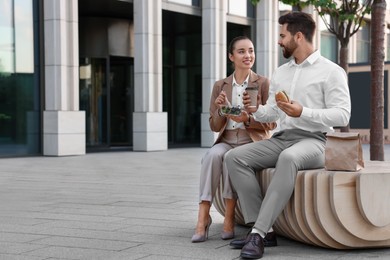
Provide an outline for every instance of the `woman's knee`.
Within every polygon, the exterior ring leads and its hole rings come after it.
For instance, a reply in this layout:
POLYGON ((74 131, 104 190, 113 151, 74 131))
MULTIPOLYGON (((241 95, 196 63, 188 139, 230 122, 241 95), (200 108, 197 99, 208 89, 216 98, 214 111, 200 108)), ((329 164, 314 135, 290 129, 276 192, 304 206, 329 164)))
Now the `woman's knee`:
POLYGON ((202 162, 206 161, 221 162, 222 162, 224 157, 226 153, 227 152, 220 149, 216 149, 210 148, 212 149, 209 149, 202 159, 202 162))

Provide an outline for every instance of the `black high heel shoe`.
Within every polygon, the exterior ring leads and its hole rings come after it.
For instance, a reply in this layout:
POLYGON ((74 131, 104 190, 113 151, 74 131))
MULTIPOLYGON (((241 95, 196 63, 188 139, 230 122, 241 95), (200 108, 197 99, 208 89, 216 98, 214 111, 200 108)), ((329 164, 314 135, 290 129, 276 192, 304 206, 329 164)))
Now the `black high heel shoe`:
POLYGON ((203 235, 197 234, 195 234, 193 235, 191 240, 193 243, 202 242, 206 241, 208 238, 209 229, 211 224, 212 224, 212 219, 210 215, 209 217, 208 223, 205 227, 205 233, 203 235))

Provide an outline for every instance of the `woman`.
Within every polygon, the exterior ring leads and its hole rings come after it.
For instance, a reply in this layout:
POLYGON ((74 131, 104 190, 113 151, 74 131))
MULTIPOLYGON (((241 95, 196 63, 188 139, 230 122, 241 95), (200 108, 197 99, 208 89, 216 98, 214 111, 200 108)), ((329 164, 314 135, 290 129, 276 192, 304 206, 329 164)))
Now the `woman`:
POLYGON ((243 111, 238 115, 227 115, 221 112, 221 108, 225 106, 243 106, 242 101, 242 96, 247 94, 245 88, 253 88, 258 89, 257 104, 265 104, 268 98, 269 83, 268 79, 253 72, 251 69, 255 61, 255 55, 253 43, 247 36, 240 36, 233 39, 229 45, 228 50, 228 56, 235 69, 232 75, 224 79, 217 81, 214 85, 210 102, 210 113, 209 122, 211 130, 220 134, 214 144, 204 156, 202 160, 200 180, 200 188, 198 220, 195 233, 192 238, 192 242, 204 242, 208 237, 208 231, 212 221, 209 214, 211 205, 221 178, 223 182, 223 197, 225 201, 225 216, 223 228, 221 235, 221 239, 230 239, 234 237, 234 221, 235 209, 237 198, 231 186, 226 169, 223 163, 224 156, 226 152, 233 148, 247 143, 264 139, 269 137, 269 130, 276 128, 276 123, 259 123, 252 119, 247 111, 243 111))

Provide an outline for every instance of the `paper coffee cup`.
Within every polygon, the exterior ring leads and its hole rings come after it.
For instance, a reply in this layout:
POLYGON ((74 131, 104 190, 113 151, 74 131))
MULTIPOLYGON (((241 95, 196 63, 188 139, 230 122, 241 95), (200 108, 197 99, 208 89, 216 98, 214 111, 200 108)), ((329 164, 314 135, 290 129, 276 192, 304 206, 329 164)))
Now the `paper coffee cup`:
POLYGON ((258 89, 256 88, 250 87, 252 88, 246 88, 245 92, 246 91, 249 94, 251 102, 250 106, 249 107, 250 110, 252 110, 256 111, 257 109, 257 103, 258 89))

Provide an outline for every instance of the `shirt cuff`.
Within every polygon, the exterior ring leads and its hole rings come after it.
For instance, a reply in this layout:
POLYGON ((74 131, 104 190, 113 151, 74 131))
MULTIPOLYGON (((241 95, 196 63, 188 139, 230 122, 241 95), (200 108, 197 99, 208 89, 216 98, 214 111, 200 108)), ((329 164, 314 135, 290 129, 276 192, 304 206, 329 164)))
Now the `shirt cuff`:
POLYGON ((260 118, 264 118, 262 117, 266 116, 266 113, 264 108, 263 107, 259 107, 257 111, 252 113, 252 116, 255 121, 259 121, 256 119, 260 118))
POLYGON ((301 117, 312 118, 313 116, 313 109, 308 108, 304 107, 303 107, 301 115, 301 117))

